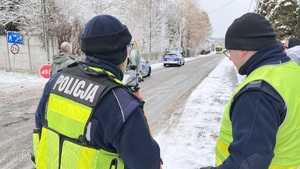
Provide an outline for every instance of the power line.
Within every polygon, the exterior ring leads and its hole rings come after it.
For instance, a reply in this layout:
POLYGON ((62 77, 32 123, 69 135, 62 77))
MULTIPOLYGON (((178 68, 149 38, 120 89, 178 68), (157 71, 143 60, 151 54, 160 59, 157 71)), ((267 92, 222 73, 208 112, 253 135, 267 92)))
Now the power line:
POLYGON ((233 0, 224 5, 212 11, 208 12, 208 13, 212 13, 219 10, 220 9, 224 8, 225 7, 234 1, 235 0, 233 0))
POLYGON ((250 11, 250 9, 252 5, 253 0, 251 0, 248 10, 249 13, 250 11))

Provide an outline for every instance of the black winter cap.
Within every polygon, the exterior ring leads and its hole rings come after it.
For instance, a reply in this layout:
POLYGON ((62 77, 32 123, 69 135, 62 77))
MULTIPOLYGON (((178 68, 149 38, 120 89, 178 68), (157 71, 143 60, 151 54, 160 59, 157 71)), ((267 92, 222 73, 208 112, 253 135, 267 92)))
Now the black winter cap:
POLYGON ((226 49, 237 50, 242 50, 257 51, 263 48, 272 44, 277 44, 277 42, 276 37, 275 39, 276 34, 269 21, 265 19, 266 18, 261 15, 256 13, 247 13, 242 16, 234 20, 234 21, 227 30, 225 37, 225 45, 226 49))
POLYGON ((300 40, 296 38, 290 38, 288 44, 288 48, 292 48, 292 47, 300 45, 300 40))
POLYGON ((126 54, 127 45, 131 42, 132 37, 126 26, 121 23, 118 19, 110 15, 98 15, 91 19, 86 25, 83 34, 81 38, 81 50, 87 55, 95 56, 100 59, 108 61, 116 65, 120 64, 125 60, 127 53, 126 54))

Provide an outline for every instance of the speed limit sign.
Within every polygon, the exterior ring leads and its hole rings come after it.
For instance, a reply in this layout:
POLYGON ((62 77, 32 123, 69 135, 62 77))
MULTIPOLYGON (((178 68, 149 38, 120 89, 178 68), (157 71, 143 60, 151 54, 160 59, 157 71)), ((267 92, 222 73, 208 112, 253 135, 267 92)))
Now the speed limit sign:
POLYGON ((10 49, 11 53, 16 54, 19 52, 19 46, 16 44, 12 44, 14 45, 11 45, 10 49))

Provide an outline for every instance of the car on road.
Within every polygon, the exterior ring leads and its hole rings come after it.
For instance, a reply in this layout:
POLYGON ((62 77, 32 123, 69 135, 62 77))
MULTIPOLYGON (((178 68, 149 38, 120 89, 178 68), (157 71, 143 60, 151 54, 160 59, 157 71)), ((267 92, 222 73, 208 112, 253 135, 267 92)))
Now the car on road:
POLYGON ((180 66, 185 64, 185 59, 180 52, 170 52, 166 54, 163 58, 163 64, 165 67, 169 65, 175 65, 180 66))
POLYGON ((204 55, 208 54, 212 51, 208 50, 202 49, 204 50, 201 50, 200 54, 203 55, 204 55))
POLYGON ((150 76, 151 72, 151 66, 149 62, 150 61, 148 61, 143 58, 141 58, 142 72, 142 77, 150 76))

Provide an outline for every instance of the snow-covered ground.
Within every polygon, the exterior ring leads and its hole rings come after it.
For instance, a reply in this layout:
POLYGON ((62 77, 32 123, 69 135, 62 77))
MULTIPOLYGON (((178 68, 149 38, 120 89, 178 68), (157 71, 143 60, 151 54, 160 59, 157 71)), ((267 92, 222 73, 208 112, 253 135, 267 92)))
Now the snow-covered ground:
MULTIPOLYGON (((229 73, 233 66, 232 62, 225 57, 219 64, 203 81, 193 92, 190 96, 186 104, 177 126, 172 127, 170 130, 159 134, 154 138, 159 142, 161 149, 161 153, 164 164, 163 169, 181 169, 185 168, 192 169, 198 169, 204 166, 212 166, 215 164, 214 159, 214 153, 215 143, 217 139, 223 111, 229 98, 237 84, 233 84, 230 78, 229 73)), ((237 81, 239 84, 243 77, 237 75, 237 81)))
MULTIPOLYGON (((190 96, 184 108, 179 121, 178 124, 171 127, 167 130, 154 136, 161 148, 161 155, 164 163, 163 168, 166 169, 184 169, 182 168, 194 169, 210 165, 214 165, 214 147, 218 134, 223 111, 228 100, 233 91, 236 86, 229 77, 229 71, 232 70, 233 64, 225 57, 219 64, 193 92, 190 96)), ((0 86, 4 87, 8 90, 14 90, 8 86, 17 86, 21 85, 22 88, 26 88, 26 86, 36 84, 38 83, 45 84, 47 80, 42 78, 37 75, 16 73, 12 72, 6 72, 0 69, 0 86)), ((151 65, 153 70, 163 65, 159 63, 151 65)), ((243 77, 237 76, 239 83, 243 77)), ((193 59, 186 59, 189 61, 193 59)))

